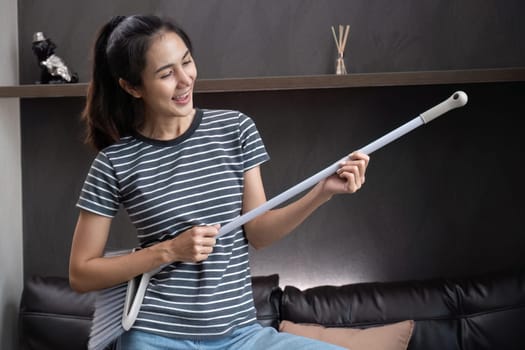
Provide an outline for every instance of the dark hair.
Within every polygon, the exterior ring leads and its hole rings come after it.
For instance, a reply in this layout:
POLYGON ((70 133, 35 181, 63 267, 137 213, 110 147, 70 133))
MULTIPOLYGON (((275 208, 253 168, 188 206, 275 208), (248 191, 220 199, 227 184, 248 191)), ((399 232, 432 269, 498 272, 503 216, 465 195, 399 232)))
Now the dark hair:
POLYGON ((82 117, 87 126, 86 142, 100 150, 114 143, 122 137, 132 135, 142 120, 142 103, 140 99, 134 98, 121 88, 119 84, 119 78, 123 79, 133 86, 138 86, 142 84, 141 76, 146 64, 146 53, 150 46, 152 38, 159 33, 168 32, 174 32, 181 38, 191 53, 192 49, 190 39, 184 31, 171 21, 154 16, 147 16, 138 15, 128 17, 118 16, 114 17, 99 30, 93 49, 93 57, 92 78, 88 87, 86 105, 82 113, 82 117))

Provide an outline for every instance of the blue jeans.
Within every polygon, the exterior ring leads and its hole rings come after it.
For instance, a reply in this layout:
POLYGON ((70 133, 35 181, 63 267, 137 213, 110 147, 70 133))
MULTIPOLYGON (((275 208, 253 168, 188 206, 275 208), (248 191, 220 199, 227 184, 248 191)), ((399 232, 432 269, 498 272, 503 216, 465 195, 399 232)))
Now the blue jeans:
POLYGON ((344 350, 344 348, 318 341, 286 333, 282 333, 270 327, 263 327, 259 324, 256 324, 235 330, 229 335, 223 338, 208 340, 186 340, 162 336, 133 329, 125 333, 120 337, 117 349, 122 350, 293 350, 297 349, 304 350, 344 350))

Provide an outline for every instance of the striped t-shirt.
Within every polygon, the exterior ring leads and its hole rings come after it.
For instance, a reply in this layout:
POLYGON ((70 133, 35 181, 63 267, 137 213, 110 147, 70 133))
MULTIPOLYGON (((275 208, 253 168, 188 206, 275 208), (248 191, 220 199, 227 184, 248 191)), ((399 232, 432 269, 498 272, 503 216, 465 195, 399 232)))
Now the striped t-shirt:
MULTIPOLYGON (((254 123, 249 117, 237 111, 197 109, 192 125, 182 136, 170 141, 151 140, 139 135, 126 137, 101 151, 95 159, 87 176, 77 207, 108 217, 114 217, 122 204, 136 228, 141 247, 145 247, 173 237, 196 225, 226 224, 241 214, 244 172, 266 161, 268 156, 254 123)), ((243 230, 239 228, 220 237, 208 259, 199 263, 174 262, 151 279, 134 328, 163 335, 188 339, 204 339, 224 335, 236 328, 254 323, 255 319, 248 255, 248 243, 243 230)))

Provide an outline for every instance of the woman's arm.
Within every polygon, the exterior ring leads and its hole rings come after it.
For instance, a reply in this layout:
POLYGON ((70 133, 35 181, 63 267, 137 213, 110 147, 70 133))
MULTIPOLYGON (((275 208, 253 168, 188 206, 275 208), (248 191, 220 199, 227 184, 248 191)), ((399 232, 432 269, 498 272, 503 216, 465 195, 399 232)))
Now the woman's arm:
MULTIPOLYGON (((284 207, 268 211, 244 225, 249 243, 257 249, 267 246, 280 239, 292 231, 319 207, 330 199, 334 194, 343 193, 353 193, 360 189, 365 181, 365 175, 369 160, 369 156, 359 153, 353 153, 334 175, 320 182, 302 197, 284 207)), ((243 211, 246 212, 255 208, 266 201, 264 189, 259 167, 255 167, 245 173, 245 184, 243 202, 243 211)))
POLYGON ((107 288, 127 281, 138 275, 175 261, 204 261, 212 251, 215 244, 215 237, 218 232, 219 226, 196 226, 182 233, 175 238, 125 255, 113 257, 103 257, 104 250, 109 234, 111 219, 106 217, 81 210, 78 220, 73 239, 70 258, 69 273, 70 284, 75 291, 83 292, 107 288))

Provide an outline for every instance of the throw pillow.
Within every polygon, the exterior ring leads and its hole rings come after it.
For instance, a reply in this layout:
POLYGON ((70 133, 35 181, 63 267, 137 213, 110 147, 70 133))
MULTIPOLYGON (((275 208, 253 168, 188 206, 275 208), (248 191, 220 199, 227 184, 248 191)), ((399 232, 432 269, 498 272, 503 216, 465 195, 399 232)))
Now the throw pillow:
POLYGON ((280 322, 280 331, 319 340, 346 348, 353 350, 406 350, 408 346, 414 327, 414 320, 408 320, 392 324, 363 329, 353 328, 327 328, 320 325, 312 324, 297 324, 287 320, 280 322))

